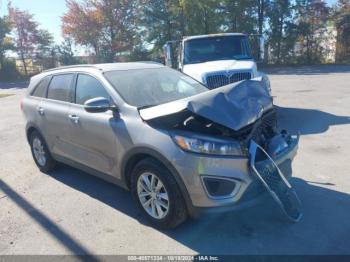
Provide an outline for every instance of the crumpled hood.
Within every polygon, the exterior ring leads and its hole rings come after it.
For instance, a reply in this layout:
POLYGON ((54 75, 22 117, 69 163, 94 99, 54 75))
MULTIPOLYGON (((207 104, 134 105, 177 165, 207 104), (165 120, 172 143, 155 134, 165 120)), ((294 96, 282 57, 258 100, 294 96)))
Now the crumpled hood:
POLYGON ((260 118, 262 114, 273 107, 273 100, 266 90, 262 81, 248 80, 225 86, 183 99, 145 109, 140 109, 139 111, 141 118, 145 121, 168 115, 174 114, 183 110, 187 110, 195 114, 210 120, 216 123, 236 131, 254 122, 260 118))
POLYGON ((241 60, 220 60, 216 61, 210 61, 202 63, 190 64, 184 65, 183 70, 184 73, 194 78, 198 81, 202 82, 203 81, 203 77, 205 74, 214 72, 230 70, 249 71, 253 71, 254 75, 256 72, 256 65, 253 61, 241 60))

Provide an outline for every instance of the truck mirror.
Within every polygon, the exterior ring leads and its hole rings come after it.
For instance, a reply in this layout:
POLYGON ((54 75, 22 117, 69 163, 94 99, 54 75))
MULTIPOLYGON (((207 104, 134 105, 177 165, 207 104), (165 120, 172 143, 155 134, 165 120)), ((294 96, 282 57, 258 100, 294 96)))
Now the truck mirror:
POLYGON ((260 36, 259 39, 259 62, 263 62, 265 59, 265 40, 263 36, 260 36))
POLYGON ((255 61, 259 63, 263 62, 265 58, 265 40, 263 36, 261 35, 256 34, 253 34, 249 35, 251 49, 252 55, 255 61))
POLYGON ((165 47, 163 47, 165 58, 165 65, 172 68, 173 66, 173 55, 172 44, 168 42, 163 46, 165 47))
POLYGON ((172 68, 177 69, 178 69, 179 65, 178 63, 179 47, 180 41, 168 41, 164 46, 163 48, 165 57, 165 65, 172 68))

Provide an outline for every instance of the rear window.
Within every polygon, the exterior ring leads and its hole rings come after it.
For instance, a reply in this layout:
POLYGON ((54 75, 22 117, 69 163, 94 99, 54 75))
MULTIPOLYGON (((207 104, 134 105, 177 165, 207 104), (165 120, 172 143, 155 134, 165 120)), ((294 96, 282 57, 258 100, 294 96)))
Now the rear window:
POLYGON ((46 97, 46 89, 50 79, 50 77, 45 77, 45 78, 40 81, 40 82, 35 88, 31 95, 37 97, 46 97))
POLYGON ((73 74, 63 74, 65 75, 61 75, 53 76, 53 77, 50 83, 48 91, 48 96, 46 96, 50 99, 68 102, 72 101, 71 100, 71 85, 73 78, 73 74))

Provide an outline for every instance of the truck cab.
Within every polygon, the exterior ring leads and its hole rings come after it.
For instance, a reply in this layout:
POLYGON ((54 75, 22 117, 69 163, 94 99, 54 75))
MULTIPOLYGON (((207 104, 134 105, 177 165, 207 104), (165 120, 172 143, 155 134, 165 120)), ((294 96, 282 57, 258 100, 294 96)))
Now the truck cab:
POLYGON ((185 37, 180 41, 170 41, 166 43, 164 47, 165 55, 165 64, 170 67, 178 69, 188 75, 212 89, 239 81, 258 78, 265 82, 267 88, 270 92, 270 83, 267 75, 257 70, 257 62, 263 60, 264 56, 264 38, 238 33, 225 33, 221 34, 202 35, 185 37), (250 48, 254 44, 255 48, 250 48))

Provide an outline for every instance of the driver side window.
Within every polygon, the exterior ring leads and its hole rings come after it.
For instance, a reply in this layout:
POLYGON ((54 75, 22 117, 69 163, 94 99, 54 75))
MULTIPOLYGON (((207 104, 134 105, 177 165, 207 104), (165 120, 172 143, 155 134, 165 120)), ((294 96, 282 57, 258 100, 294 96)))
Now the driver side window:
POLYGON ((91 76, 83 74, 79 74, 77 79, 76 88, 76 100, 75 98, 76 104, 78 104, 83 105, 87 100, 98 97, 102 97, 110 100, 110 96, 102 85, 98 80, 91 76))

